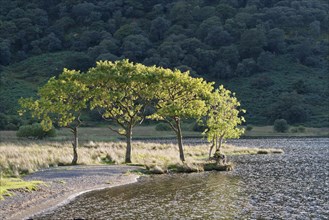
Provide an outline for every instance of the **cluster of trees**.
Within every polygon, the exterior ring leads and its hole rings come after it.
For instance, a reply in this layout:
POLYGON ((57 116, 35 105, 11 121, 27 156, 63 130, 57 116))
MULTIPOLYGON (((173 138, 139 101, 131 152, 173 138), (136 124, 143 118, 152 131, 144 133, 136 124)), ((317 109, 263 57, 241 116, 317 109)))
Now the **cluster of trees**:
POLYGON ((4 0, 0 12, 0 65, 6 65, 42 53, 65 50, 83 52, 92 64, 98 60, 115 60, 125 58, 148 65, 156 65, 168 68, 177 68, 183 71, 188 70, 195 74, 214 79, 231 78, 237 76, 247 76, 271 68, 272 57, 285 55, 290 59, 305 65, 315 67, 325 65, 325 59, 328 49, 328 43, 322 35, 328 32, 328 3, 323 0, 302 0, 298 1, 278 0, 235 0, 231 1, 225 0, 216 1, 198 0, 188 1, 184 0, 156 1, 119 0, 87 0, 63 1, 59 0, 45 1, 37 0, 26 2, 18 0, 4 0))
POLYGON ((127 144, 125 162, 131 163, 131 156, 133 128, 147 118, 166 122, 176 134, 178 142, 180 160, 185 161, 182 138, 181 120, 187 118, 194 118, 204 122, 207 127, 206 133, 209 139, 216 143, 220 142, 219 150, 224 138, 239 137, 244 130, 236 127, 244 121, 240 113, 245 112, 239 108, 239 103, 233 94, 222 86, 214 91, 213 83, 209 83, 201 78, 193 78, 186 72, 153 66, 146 66, 142 64, 130 62, 127 60, 113 62, 108 61, 97 62, 96 67, 91 68, 85 73, 73 70, 64 69, 63 73, 58 78, 52 77, 38 92, 39 99, 23 98, 19 101, 22 107, 21 114, 29 110, 34 117, 41 119, 41 125, 46 130, 50 130, 54 123, 61 127, 69 127, 74 136, 73 147, 74 156, 72 163, 76 165, 78 158, 77 150, 78 146, 78 129, 81 124, 80 115, 88 110, 96 110, 104 120, 115 122, 115 126, 108 125, 111 130, 125 136, 127 144))

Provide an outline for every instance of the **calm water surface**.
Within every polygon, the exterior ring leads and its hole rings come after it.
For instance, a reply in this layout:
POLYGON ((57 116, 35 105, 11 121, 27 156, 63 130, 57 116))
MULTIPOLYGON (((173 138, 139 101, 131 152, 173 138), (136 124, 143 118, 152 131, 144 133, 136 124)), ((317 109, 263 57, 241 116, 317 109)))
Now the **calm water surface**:
POLYGON ((273 139, 251 140, 236 140, 230 142, 238 146, 282 148, 286 153, 282 155, 254 155, 230 157, 230 160, 235 162, 237 168, 232 172, 209 172, 197 174, 171 175, 144 177, 137 183, 105 190, 98 191, 85 194, 70 203, 51 212, 42 214, 33 219, 72 219, 76 218, 89 219, 329 219, 329 138, 320 139, 273 139))

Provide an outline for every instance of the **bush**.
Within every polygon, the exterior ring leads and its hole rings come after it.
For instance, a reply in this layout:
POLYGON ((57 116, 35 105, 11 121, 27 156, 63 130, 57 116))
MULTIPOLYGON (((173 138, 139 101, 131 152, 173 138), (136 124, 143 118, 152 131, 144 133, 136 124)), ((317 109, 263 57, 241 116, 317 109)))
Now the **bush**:
POLYGON ((14 131, 18 129, 18 128, 15 124, 11 123, 8 123, 5 128, 5 130, 10 130, 14 131))
POLYGON ((1 113, 0 114, 0 130, 6 129, 5 128, 8 123, 8 118, 5 114, 1 113))
POLYGON ((31 125, 29 125, 21 126, 17 132, 17 134, 16 132, 17 137, 25 137, 31 139, 42 139, 46 137, 52 137, 56 136, 56 132, 54 128, 48 131, 44 131, 42 127, 39 123, 35 123, 31 125))
POLYGON ((254 128, 250 125, 247 125, 246 127, 246 131, 250 131, 254 128))
POLYGON ((200 125, 200 124, 196 122, 193 127, 193 131, 200 132, 204 132, 207 127, 203 125, 200 125))
POLYGON ((274 121, 274 129, 276 132, 280 132, 283 133, 288 131, 289 127, 289 126, 286 120, 284 119, 278 119, 274 121))
POLYGON ((298 126, 297 130, 298 128, 298 132, 303 133, 306 131, 305 127, 303 126, 298 126))
POLYGON ((158 131, 167 131, 171 130, 170 124, 169 126, 167 123, 160 123, 156 125, 155 129, 158 131))
POLYGON ((298 133, 298 129, 296 128, 291 128, 290 131, 292 133, 298 133))
POLYGON ((300 126, 293 128, 292 128, 289 130, 293 133, 304 133, 306 129, 305 128, 305 127, 300 125, 300 126))

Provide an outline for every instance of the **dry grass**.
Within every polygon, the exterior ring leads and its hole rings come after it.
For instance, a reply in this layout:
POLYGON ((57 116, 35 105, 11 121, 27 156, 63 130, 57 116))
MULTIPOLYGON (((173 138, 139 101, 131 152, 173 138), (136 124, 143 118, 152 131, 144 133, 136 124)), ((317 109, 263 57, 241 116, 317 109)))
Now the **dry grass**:
MULTIPOLYGON (((72 157, 72 148, 71 143, 67 142, 8 142, 6 143, 0 143, 0 171, 6 175, 16 176, 33 172, 43 168, 47 168, 52 166, 67 165, 71 163, 72 157)), ((132 158, 133 163, 150 166, 157 165, 164 168, 174 164, 181 164, 179 157, 178 149, 177 145, 171 144, 150 143, 140 142, 133 142, 132 158)), ((125 142, 87 142, 78 149, 79 156, 78 163, 88 165, 109 163, 118 164, 124 163, 125 147, 125 142)), ((185 145, 186 164, 198 164, 206 161, 207 159, 209 146, 205 144, 196 146, 185 145)), ((223 153, 228 155, 245 154, 255 154, 265 151, 272 154, 275 149, 264 149, 235 147, 227 144, 223 149, 223 153)))

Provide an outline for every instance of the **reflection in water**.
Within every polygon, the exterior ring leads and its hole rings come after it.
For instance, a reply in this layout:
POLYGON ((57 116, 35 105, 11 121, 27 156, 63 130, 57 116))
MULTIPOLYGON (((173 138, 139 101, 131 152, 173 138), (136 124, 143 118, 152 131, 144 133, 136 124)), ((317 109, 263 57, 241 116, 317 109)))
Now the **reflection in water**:
POLYGON ((145 177, 138 183, 90 193, 80 196, 75 200, 51 213, 47 213, 34 219, 60 219, 75 218, 100 219, 329 219, 329 138, 311 139, 288 139, 238 140, 232 142, 238 146, 275 147, 282 148, 286 153, 282 155, 249 155, 230 157, 236 164, 236 168, 233 172, 223 173, 213 172, 209 173, 145 177))
POLYGON ((106 219, 155 219, 162 218, 166 219, 197 218, 208 218, 225 219, 240 216, 242 211, 237 203, 242 201, 241 196, 240 182, 238 178, 227 174, 213 172, 213 173, 192 174, 178 175, 167 175, 141 178, 143 179, 138 183, 132 184, 86 194, 67 205, 58 209, 55 213, 45 215, 39 219, 87 218, 106 219))

